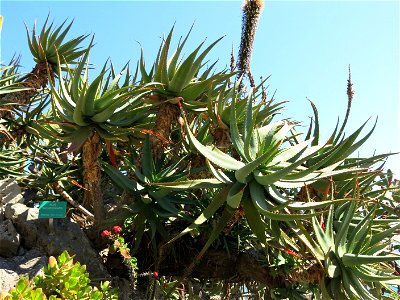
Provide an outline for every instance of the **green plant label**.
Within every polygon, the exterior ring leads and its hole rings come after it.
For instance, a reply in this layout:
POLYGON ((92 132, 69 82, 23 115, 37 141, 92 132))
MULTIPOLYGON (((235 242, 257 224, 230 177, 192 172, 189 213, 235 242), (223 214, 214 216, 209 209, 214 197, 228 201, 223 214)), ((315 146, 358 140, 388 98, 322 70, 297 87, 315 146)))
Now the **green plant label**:
POLYGON ((40 203, 39 210, 39 219, 48 218, 65 218, 66 216, 66 209, 67 203, 64 201, 59 202, 53 201, 43 201, 40 203))

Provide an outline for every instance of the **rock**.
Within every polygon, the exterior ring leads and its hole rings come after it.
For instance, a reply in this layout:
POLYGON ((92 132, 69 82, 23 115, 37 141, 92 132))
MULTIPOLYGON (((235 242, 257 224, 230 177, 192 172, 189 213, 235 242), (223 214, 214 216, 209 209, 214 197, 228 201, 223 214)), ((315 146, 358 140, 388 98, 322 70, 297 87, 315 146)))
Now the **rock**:
POLYGON ((24 199, 21 193, 21 189, 18 185, 14 178, 10 178, 6 179, 0 180, 0 203, 4 204, 13 203, 21 203, 25 200, 24 199))
POLYGON ((20 245, 20 236, 13 225, 13 224, 10 220, 6 220, 1 223, 0 224, 0 256, 7 257, 15 256, 17 254, 19 245, 20 245))
POLYGON ((127 279, 118 277, 113 277, 111 281, 112 287, 117 289, 119 297, 119 300, 127 300, 134 299, 139 300, 144 299, 136 292, 138 291, 132 291, 131 288, 129 281, 127 279))
MULTIPOLYGON (((20 254, 27 255, 33 248, 37 249, 48 256, 58 256, 66 249, 70 255, 74 255, 74 261, 79 261, 82 265, 86 265, 86 268, 89 273, 91 278, 111 278, 104 265, 99 255, 87 237, 78 224, 69 218, 53 219, 53 230, 49 229, 49 219, 38 219, 39 212, 39 208, 30 208, 23 204, 23 198, 21 195, 21 190, 13 178, 5 180, 0 180, 0 255, 5 256, 10 256, 20 254)), ((5 273, 19 274, 18 272, 14 272, 12 268, 2 268, 0 265, 1 272, 0 281, 5 273)))
POLYGON ((25 255, 25 254, 27 251, 24 247, 20 246, 18 249, 17 256, 21 256, 25 255))
POLYGON ((0 293, 4 293, 8 292, 10 288, 14 287, 14 286, 18 280, 20 275, 26 276, 27 275, 31 278, 38 274, 43 267, 47 265, 48 259, 46 255, 36 249, 32 249, 23 256, 16 256, 12 258, 0 258, 0 293))
POLYGON ((82 265, 86 265, 86 268, 89 273, 91 278, 106 278, 111 277, 103 264, 99 254, 93 248, 89 240, 78 224, 68 218, 62 219, 54 219, 54 232, 50 232, 49 224, 47 219, 42 222, 37 233, 37 242, 36 247, 45 251, 48 255, 57 256, 62 253, 62 251, 67 250, 70 255, 74 255, 74 261, 79 261, 82 265))
POLYGON ((7 204, 5 208, 5 217, 13 222, 14 226, 21 236, 21 241, 23 245, 29 249, 36 247, 37 233, 39 225, 38 212, 38 208, 29 208, 25 205, 20 203, 15 204, 7 204))
POLYGON ((0 180, 0 221, 1 223, 4 219, 4 215, 5 211, 4 206, 9 203, 21 203, 25 200, 21 194, 21 190, 14 178, 9 178, 7 179, 0 180))
POLYGON ((12 205, 7 204, 5 214, 6 218, 10 219, 21 236, 21 242, 24 247, 30 249, 35 247, 43 251, 49 256, 58 256, 66 249, 70 255, 75 255, 74 260, 79 261, 82 265, 86 265, 87 270, 90 274, 91 278, 105 278, 110 276, 102 262, 100 256, 93 248, 89 240, 78 224, 68 218, 58 219, 53 219, 54 232, 51 232, 49 226, 49 219, 38 219, 38 208, 29 208, 22 204, 17 203, 12 205))

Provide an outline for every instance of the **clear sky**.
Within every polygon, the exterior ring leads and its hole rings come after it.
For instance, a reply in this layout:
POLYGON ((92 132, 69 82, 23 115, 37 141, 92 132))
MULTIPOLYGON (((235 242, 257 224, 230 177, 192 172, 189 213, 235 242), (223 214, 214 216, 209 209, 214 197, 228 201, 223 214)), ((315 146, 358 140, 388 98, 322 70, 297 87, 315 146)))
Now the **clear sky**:
MULTIPOLYGON (((400 63, 399 30, 400 10, 398 1, 266 1, 256 37, 252 60, 252 72, 255 78, 272 75, 268 81, 270 95, 276 89, 276 100, 289 100, 284 116, 303 121, 306 126, 312 113, 307 97, 318 106, 323 135, 327 137, 333 130, 338 117, 342 120, 345 113, 347 100, 346 87, 349 63, 351 65, 355 96, 347 130, 348 134, 357 128, 368 118, 372 117, 365 132, 372 127, 374 120, 378 115, 378 126, 370 139, 358 152, 360 156, 400 151, 399 133, 399 73, 400 63)), ((128 61, 136 63, 140 53, 140 47, 144 48, 147 65, 152 65, 162 37, 175 24, 175 42, 188 31, 194 21, 194 28, 186 48, 186 54, 207 37, 207 44, 224 35, 226 37, 214 48, 209 57, 212 62, 219 58, 218 67, 223 68, 229 66, 231 48, 236 54, 240 43, 241 23, 241 1, 30 1, 3 1, 1 3, 1 13, 4 17, 1 45, 1 59, 3 63, 9 61, 14 53, 22 54, 22 71, 29 72, 34 64, 28 51, 24 22, 31 28, 36 19, 39 29, 49 12, 57 25, 67 17, 75 20, 70 37, 78 34, 95 33, 96 45, 91 53, 91 62, 100 68, 109 56, 118 69, 128 61)), ((400 154, 389 160, 388 165, 400 178, 400 154)))

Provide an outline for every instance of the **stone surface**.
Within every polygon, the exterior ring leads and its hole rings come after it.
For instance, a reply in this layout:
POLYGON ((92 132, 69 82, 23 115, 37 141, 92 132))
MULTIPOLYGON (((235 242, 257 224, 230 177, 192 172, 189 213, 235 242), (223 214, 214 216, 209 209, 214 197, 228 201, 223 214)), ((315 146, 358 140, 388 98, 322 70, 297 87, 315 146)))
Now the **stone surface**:
POLYGON ((0 292, 4 293, 14 286, 18 280, 20 275, 27 275, 31 278, 35 276, 42 268, 47 265, 48 257, 43 253, 36 249, 33 249, 27 252, 26 252, 24 256, 16 256, 12 258, 0 258, 0 292))
POLYGON ((4 205, 0 205, 0 222, 2 222, 4 220, 5 210, 3 206, 4 205))
POLYGON ((54 232, 51 232, 49 227, 48 220, 43 220, 46 222, 41 222, 38 232, 37 239, 37 243, 36 247, 45 251, 49 255, 57 256, 62 253, 62 251, 67 250, 70 255, 75 255, 74 259, 85 265, 89 273, 91 278, 102 278, 111 277, 103 264, 99 255, 93 248, 89 240, 78 224, 67 218, 62 219, 54 219, 54 232))
POLYGON ((75 255, 74 259, 85 265, 92 278, 104 278, 110 276, 103 264, 99 255, 93 248, 89 240, 78 224, 68 218, 58 219, 54 219, 53 223, 54 231, 50 231, 48 219, 38 219, 38 208, 29 208, 22 204, 17 203, 12 205, 8 204, 6 207, 5 217, 13 221, 15 227, 21 236, 21 242, 23 246, 29 249, 34 247, 44 251, 49 256, 59 256, 64 250, 68 251, 70 255, 75 255))
POLYGON ((7 204, 5 208, 5 217, 13 222, 16 229, 21 236, 21 242, 26 248, 30 249, 36 246, 37 234, 39 224, 38 213, 38 208, 28 208, 26 205, 19 203, 16 204, 7 204))
POLYGON ((6 220, 0 223, 0 256, 7 257, 11 257, 16 255, 17 254, 20 243, 20 236, 13 225, 13 224, 10 220, 6 220))
POLYGON ((21 193, 21 189, 13 178, 10 178, 6 179, 0 180, 0 203, 4 204, 11 203, 21 203, 24 201, 23 197, 21 193))
MULTIPOLYGON (((13 179, 0 181, 0 255, 5 256, 13 256, 8 258, 0 257, 0 292, 5 292, 15 285, 20 275, 29 275, 31 278, 36 275, 43 266, 47 265, 48 256, 57 256, 67 249, 70 255, 74 255, 74 261, 79 261, 82 265, 86 265, 86 268, 89 273, 91 278, 111 278, 99 255, 84 232, 77 223, 68 218, 54 219, 52 229, 49 225, 49 219, 38 219, 39 208, 30 208, 23 204, 23 198, 20 193, 20 188, 13 179)), ((126 282, 120 282, 120 289, 125 290, 127 287, 126 282)))
POLYGON ((129 281, 126 279, 117 277, 113 277, 111 281, 112 287, 117 289, 119 297, 119 300, 128 300, 132 299, 141 300, 143 299, 138 292, 132 291, 130 285, 129 281))

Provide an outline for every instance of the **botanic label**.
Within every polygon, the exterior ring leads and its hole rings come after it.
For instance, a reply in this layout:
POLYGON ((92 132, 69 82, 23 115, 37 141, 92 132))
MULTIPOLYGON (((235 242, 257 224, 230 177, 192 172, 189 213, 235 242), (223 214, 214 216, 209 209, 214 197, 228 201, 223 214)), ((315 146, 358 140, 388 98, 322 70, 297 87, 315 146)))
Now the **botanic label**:
POLYGON ((39 217, 40 219, 47 218, 65 218, 66 216, 66 209, 67 203, 64 201, 60 202, 52 201, 43 201, 40 203, 39 210, 39 217))

